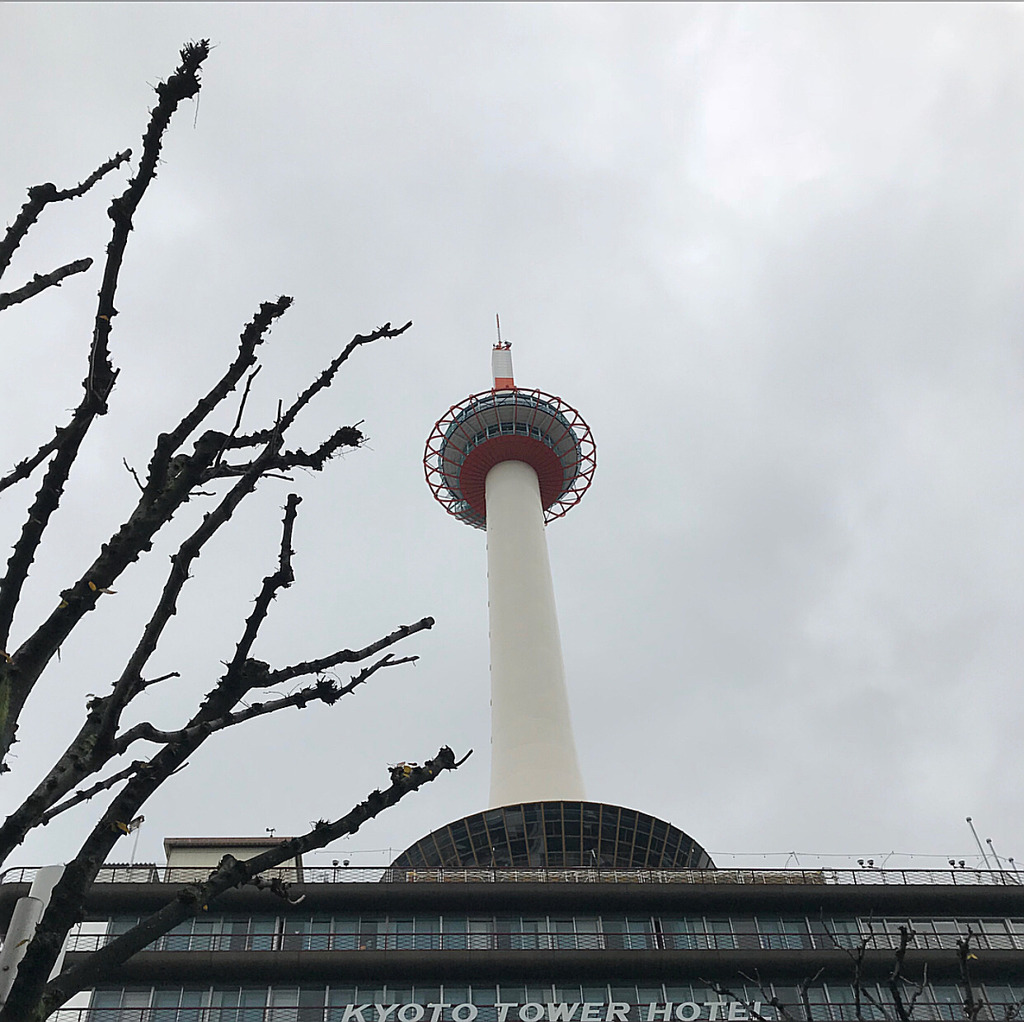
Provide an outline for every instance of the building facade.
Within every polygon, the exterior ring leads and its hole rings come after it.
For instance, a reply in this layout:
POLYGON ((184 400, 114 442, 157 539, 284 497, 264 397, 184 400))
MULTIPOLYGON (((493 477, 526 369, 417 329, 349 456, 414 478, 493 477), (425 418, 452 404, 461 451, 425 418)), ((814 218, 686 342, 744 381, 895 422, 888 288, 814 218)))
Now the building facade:
MULTIPOLYGON (((1016 874, 963 870, 927 873, 868 869, 747 871, 718 869, 562 867, 508 868, 292 867, 277 872, 292 883, 287 901, 256 889, 232 892, 214 909, 189 921, 126 964, 116 982, 91 992, 82 1007, 62 1009, 60 1022, 695 1022, 770 1019, 852 1020, 977 1018, 1013 1022, 1024 1003, 1024 891, 1016 874), (899 978, 891 981, 903 927, 912 934, 899 978), (975 1009, 965 1011, 964 964, 975 1009), (957 943, 969 939, 966 960, 957 943)), ((103 944, 167 901, 181 884, 205 875, 205 867, 106 867, 94 889, 89 917, 68 940, 67 964, 103 944)), ((27 871, 11 870, 0 884, 0 909, 6 916, 31 879, 27 871)))

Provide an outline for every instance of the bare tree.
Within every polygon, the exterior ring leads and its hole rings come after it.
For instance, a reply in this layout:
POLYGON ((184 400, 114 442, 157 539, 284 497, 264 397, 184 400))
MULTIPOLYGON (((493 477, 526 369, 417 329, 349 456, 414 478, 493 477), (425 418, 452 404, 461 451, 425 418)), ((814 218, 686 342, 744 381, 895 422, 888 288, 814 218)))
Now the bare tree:
POLYGON ((972 976, 971 963, 977 957, 971 947, 971 941, 977 936, 968 926, 966 934, 956 940, 957 955, 959 967, 961 988, 963 995, 964 1016, 967 1022, 976 1022, 985 1006, 985 1002, 979 995, 972 976))
MULTIPOLYGON (((199 94, 201 68, 210 51, 206 40, 185 45, 176 71, 160 84, 133 175, 108 208, 112 229, 106 248, 80 402, 52 437, 0 479, 0 494, 39 472, 41 479, 0 582, 0 772, 6 771, 22 712, 61 647, 133 563, 151 551, 155 537, 200 493, 215 500, 174 553, 160 593, 107 693, 90 698, 80 730, 31 792, 0 826, 0 865, 33 829, 100 793, 112 793, 65 870, 18 968, 16 981, 0 1013, 0 1022, 41 1020, 76 992, 102 981, 128 957, 232 887, 260 882, 260 872, 356 830, 361 824, 459 762, 447 746, 420 767, 404 772, 345 814, 242 863, 227 855, 206 882, 183 888, 172 902, 79 965, 48 979, 70 928, 82 918, 86 895, 115 843, 148 800, 211 736, 255 718, 314 703, 333 704, 384 669, 417 659, 388 651, 401 640, 434 624, 430 617, 401 626, 359 649, 340 649, 279 667, 253 657, 253 648, 275 597, 293 583, 292 538, 301 497, 293 493, 286 500, 277 554, 219 676, 187 720, 171 731, 146 722, 122 726, 126 709, 151 686, 173 684, 176 673, 150 677, 146 670, 164 635, 197 556, 263 482, 300 468, 319 472, 333 456, 364 441, 358 425, 341 426, 309 450, 288 447, 289 431, 302 411, 331 385, 342 366, 360 347, 403 334, 412 324, 382 326, 353 338, 296 399, 254 430, 240 429, 249 389, 258 370, 258 348, 293 301, 287 295, 263 303, 242 330, 233 360, 187 412, 158 436, 135 503, 83 571, 69 580, 51 612, 21 631, 25 637, 12 647, 12 629, 30 571, 93 423, 107 412, 118 375, 111 350, 119 278, 135 216, 154 178, 166 130, 179 104, 199 94), (232 429, 225 433, 205 425, 244 381, 232 429), (299 684, 290 694, 252 698, 252 694, 286 681, 299 684), (348 664, 362 665, 345 681, 336 672, 348 664)), ((61 190, 52 184, 36 185, 0 243, 0 277, 20 243, 49 205, 81 196, 133 159, 128 150, 115 155, 76 187, 61 190)), ((0 295, 0 310, 22 303, 90 268, 91 259, 77 259, 0 295)))
MULTIPOLYGON (((931 1015, 919 1011, 929 983, 927 962, 921 965, 920 979, 906 975, 906 956, 918 935, 910 926, 898 926, 899 941, 895 948, 885 947, 894 953, 883 974, 878 971, 883 962, 868 963, 868 954, 875 946, 877 934, 869 928, 852 947, 837 937, 822 918, 822 924, 835 949, 844 953, 852 966, 848 981, 853 992, 853 1003, 841 1005, 843 1009, 851 1009, 849 1016, 856 1022, 916 1022, 931 1015), (877 984, 868 978, 868 965, 873 964, 872 973, 888 991, 888 998, 878 997, 877 984)), ((818 1016, 808 993, 825 972, 825 966, 796 984, 797 1004, 788 1004, 782 1001, 756 970, 753 975, 740 971, 737 976, 744 981, 744 987, 703 978, 699 981, 728 1002, 743 1005, 747 1018, 760 1022, 772 1022, 762 1009, 762 1004, 774 1010, 774 1018, 783 1022, 813 1022, 818 1016), (751 987, 759 991, 759 999, 753 1000, 744 992, 751 987)), ((968 926, 965 934, 957 938, 955 943, 959 974, 958 988, 961 996, 958 1018, 966 1022, 995 1017, 991 1007, 980 992, 972 976, 971 962, 977 958, 971 947, 978 935, 968 926)), ((1024 1004, 1004 1004, 1003 1022, 1012 1022, 1020 1016, 1024 1004)))

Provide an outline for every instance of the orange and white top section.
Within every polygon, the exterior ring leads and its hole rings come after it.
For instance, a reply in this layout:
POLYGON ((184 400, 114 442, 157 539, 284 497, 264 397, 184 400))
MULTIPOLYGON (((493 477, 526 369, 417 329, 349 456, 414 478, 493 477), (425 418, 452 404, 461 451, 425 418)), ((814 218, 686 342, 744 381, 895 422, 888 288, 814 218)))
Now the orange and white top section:
POLYGON ((511 348, 510 342, 499 342, 492 348, 492 372, 494 384, 493 390, 515 390, 513 375, 511 348))

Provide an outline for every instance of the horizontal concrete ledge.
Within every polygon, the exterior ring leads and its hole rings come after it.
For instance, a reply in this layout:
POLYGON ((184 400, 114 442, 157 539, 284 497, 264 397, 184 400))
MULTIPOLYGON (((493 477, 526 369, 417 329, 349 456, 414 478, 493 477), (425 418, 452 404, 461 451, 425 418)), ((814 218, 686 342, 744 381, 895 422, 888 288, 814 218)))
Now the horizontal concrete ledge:
MULTIPOLYGON (((252 888, 228 892, 215 902, 213 912, 295 914, 329 910, 422 911, 440 912, 460 910, 507 912, 544 906, 550 912, 584 910, 589 914, 600 911, 649 911, 654 914, 691 911, 706 914, 754 914, 763 910, 816 917, 821 913, 849 912, 861 916, 901 915, 1004 916, 1020 915, 1023 890, 1014 886, 879 885, 871 886, 658 884, 546 883, 320 883, 292 885, 292 896, 305 895, 305 900, 295 908, 268 892, 252 888)), ((118 911, 152 912, 171 900, 181 884, 105 884, 93 886, 87 900, 88 918, 101 918, 118 911)), ((17 899, 28 894, 28 884, 0 884, 0 927, 5 928, 17 899)))

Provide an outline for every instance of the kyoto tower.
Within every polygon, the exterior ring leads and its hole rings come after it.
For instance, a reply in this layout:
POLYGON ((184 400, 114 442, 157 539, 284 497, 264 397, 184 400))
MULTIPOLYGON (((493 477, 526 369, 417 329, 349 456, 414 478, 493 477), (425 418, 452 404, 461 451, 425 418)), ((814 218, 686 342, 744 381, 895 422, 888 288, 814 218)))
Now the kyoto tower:
POLYGON ((472 527, 486 529, 491 669, 492 745, 490 808, 440 826, 404 850, 391 864, 397 878, 438 879, 435 869, 646 869, 714 867, 709 854, 692 838, 678 828, 641 811, 609 803, 587 801, 573 736, 545 532, 546 523, 567 513, 588 490, 595 468, 595 445, 583 417, 559 397, 515 385, 510 346, 499 341, 492 353, 493 387, 450 408, 433 429, 427 442, 424 463, 427 481, 436 498, 449 513, 472 527))
POLYGON ((427 442, 424 462, 427 481, 434 495, 450 514, 471 526, 486 529, 491 667, 492 755, 490 805, 549 800, 584 800, 584 787, 573 736, 544 524, 567 513, 584 495, 594 474, 596 449, 589 428, 578 412, 559 398, 539 390, 518 388, 514 382, 510 344, 499 342, 492 350, 493 387, 452 407, 435 426, 427 442))

